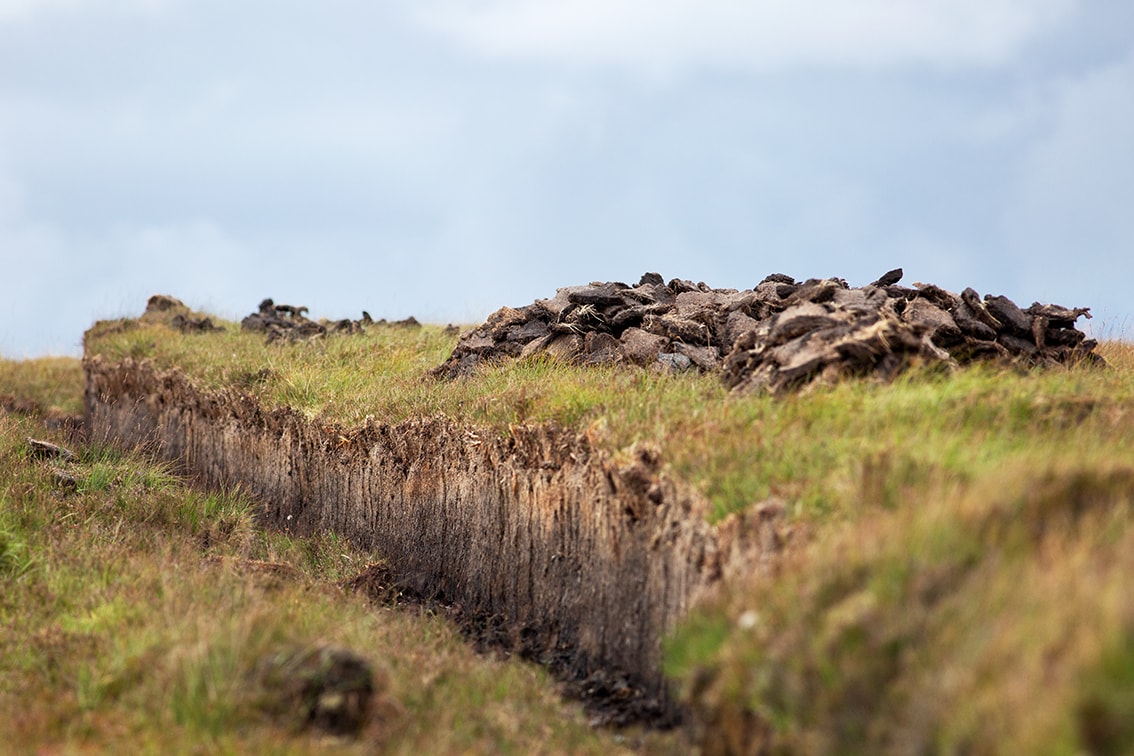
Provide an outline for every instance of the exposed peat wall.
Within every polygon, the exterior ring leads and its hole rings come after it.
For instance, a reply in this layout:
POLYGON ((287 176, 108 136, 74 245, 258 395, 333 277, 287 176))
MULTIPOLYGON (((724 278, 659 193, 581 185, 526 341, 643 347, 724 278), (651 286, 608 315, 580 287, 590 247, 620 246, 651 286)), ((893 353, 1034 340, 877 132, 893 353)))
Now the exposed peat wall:
POLYGON ((182 374, 126 359, 116 364, 96 356, 85 359, 87 424, 92 436, 124 445, 147 445, 211 487, 240 485, 264 502, 266 524, 304 535, 329 529, 383 555, 401 586, 459 605, 464 613, 500 622, 518 649, 565 666, 573 675, 624 674, 650 698, 669 708, 660 666, 660 639, 703 593, 734 572, 752 570, 777 547, 774 510, 713 526, 706 523, 703 500, 662 473, 657 455, 645 450, 621 466, 592 446, 584 435, 546 426, 513 428, 505 435, 463 426, 441 416, 389 425, 370 422, 350 429, 329 427, 289 409, 266 411, 247 395, 199 390, 182 374))

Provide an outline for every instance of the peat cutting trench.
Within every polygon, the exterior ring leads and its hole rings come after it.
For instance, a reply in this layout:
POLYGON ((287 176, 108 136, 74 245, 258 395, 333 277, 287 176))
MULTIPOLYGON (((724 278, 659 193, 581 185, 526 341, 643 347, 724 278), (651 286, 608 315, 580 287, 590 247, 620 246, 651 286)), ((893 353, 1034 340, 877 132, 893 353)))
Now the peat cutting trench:
MULTIPOLYGON (((734 577, 772 568, 788 528, 777 505, 758 505, 710 525, 708 502, 691 487, 666 475, 658 450, 638 447, 621 463, 577 431, 548 426, 517 426, 502 434, 437 415, 391 425, 370 421, 353 428, 332 427, 287 408, 268 410, 240 391, 200 389, 181 371, 157 369, 151 362, 86 355, 85 423, 92 438, 152 449, 210 488, 242 487, 263 503, 263 523, 301 536, 329 530, 383 556, 389 576, 402 591, 450 606, 466 624, 572 682, 569 688, 599 702, 608 722, 674 722, 679 712, 661 670, 661 639, 703 597, 734 577)), ((1031 365, 1100 360, 1075 322, 1089 311, 1035 303, 1025 311, 1003 297, 979 297, 971 288, 959 295, 931 286, 898 287, 900 269, 856 290, 839 279, 802 282, 775 274, 750 291, 722 290, 648 274, 634 287, 611 282, 560 290, 559 296, 516 310, 506 307, 463 335, 449 360, 433 372, 441 379, 457 379, 482 363, 544 352, 574 362, 626 362, 646 369, 718 371, 734 390, 786 391, 817 379, 869 374, 890 377, 917 360, 953 365, 984 359, 1011 359, 1031 365)), ((242 325, 280 342, 350 336, 376 324, 371 320, 314 323, 297 308, 266 301, 242 325)), ((143 316, 185 331, 215 330, 209 318, 193 320, 179 301, 155 295, 143 316)))
POLYGON ((111 362, 97 356, 85 359, 87 425, 93 438, 150 448, 210 487, 242 487, 264 503, 264 524, 302 535, 330 530, 382 555, 398 588, 457 607, 463 618, 492 628, 496 637, 517 652, 551 666, 585 697, 592 696, 611 721, 667 723, 678 714, 661 673, 661 638, 704 592, 731 574, 754 570, 777 544, 778 510, 769 507, 713 526, 706 522, 707 502, 661 472, 657 453, 642 449, 629 465, 619 466, 580 434, 544 426, 514 428, 504 437, 438 417, 390 425, 371 423, 348 430, 327 428, 287 409, 266 411, 246 395, 200 391, 179 371, 159 371, 147 362, 111 362))

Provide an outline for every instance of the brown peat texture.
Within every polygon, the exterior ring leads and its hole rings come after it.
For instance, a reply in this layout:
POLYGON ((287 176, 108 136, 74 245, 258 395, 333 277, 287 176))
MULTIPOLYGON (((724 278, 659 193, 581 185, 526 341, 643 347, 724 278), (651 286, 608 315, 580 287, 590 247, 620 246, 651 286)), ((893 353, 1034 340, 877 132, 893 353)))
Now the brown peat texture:
POLYGON ((931 284, 898 285, 903 271, 895 268, 867 286, 852 288, 842 278, 801 281, 775 273, 750 290, 718 289, 676 278, 665 284, 660 274, 646 273, 635 287, 614 281, 559 289, 556 295, 517 309, 505 307, 492 314, 484 324, 465 333, 447 361, 433 372, 448 379, 469 373, 484 362, 540 354, 580 363, 631 363, 669 370, 719 371, 727 385, 737 391, 764 389, 778 392, 802 386, 814 380, 872 374, 888 380, 915 362, 954 365, 989 359, 1012 360, 1028 365, 1066 364, 1086 360, 1101 363, 1093 341, 1075 327, 1079 317, 1091 317, 1088 309, 1036 303, 1024 310, 1005 296, 981 296, 970 287, 958 295, 931 284))

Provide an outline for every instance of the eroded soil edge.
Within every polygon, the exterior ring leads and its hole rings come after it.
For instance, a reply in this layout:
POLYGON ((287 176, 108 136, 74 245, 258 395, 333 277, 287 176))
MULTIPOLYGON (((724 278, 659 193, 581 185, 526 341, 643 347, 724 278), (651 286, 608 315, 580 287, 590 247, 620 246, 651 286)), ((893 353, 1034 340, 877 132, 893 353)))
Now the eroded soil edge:
POLYGON ((622 466, 592 447, 584 436, 547 426, 515 427, 505 436, 458 425, 442 416, 389 425, 372 423, 349 429, 324 426, 290 410, 266 411, 246 395, 198 390, 184 375, 128 360, 113 363, 96 356, 86 359, 85 409, 90 436, 123 445, 146 445, 211 487, 241 486, 266 503, 265 524, 303 535, 329 529, 385 556, 395 579, 409 590, 456 606, 466 617, 483 617, 520 652, 549 663, 576 680, 626 678, 638 689, 640 714, 666 718, 675 711, 660 669, 662 636, 703 595, 732 574, 756 568, 776 547, 768 517, 732 518, 716 528, 706 523, 703 500, 662 473, 657 455, 644 450, 622 466))

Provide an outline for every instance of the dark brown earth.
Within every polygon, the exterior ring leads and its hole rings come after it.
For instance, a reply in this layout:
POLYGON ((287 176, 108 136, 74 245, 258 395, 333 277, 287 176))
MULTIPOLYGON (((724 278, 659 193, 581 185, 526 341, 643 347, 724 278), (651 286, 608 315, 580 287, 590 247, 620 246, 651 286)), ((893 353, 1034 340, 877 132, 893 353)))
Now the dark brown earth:
POLYGON ((736 391, 793 389, 817 379, 830 380, 849 375, 873 375, 889 379, 916 362, 952 366, 987 359, 1011 360, 1028 365, 1063 364, 1080 361, 1102 362, 1094 352, 1096 344, 1074 326, 1079 317, 1090 317, 1089 310, 1036 303, 1023 310, 1005 296, 981 296, 970 287, 959 295, 930 284, 898 286, 903 270, 895 268, 867 286, 852 288, 842 278, 800 281, 775 273, 750 290, 714 289, 703 283, 674 279, 665 284, 658 273, 646 273, 635 287, 615 281, 559 289, 556 296, 517 309, 505 307, 492 314, 484 324, 465 333, 449 358, 433 372, 448 379, 467 374, 486 362, 542 354, 582 364, 632 363, 664 370, 700 370, 720 373, 726 384, 736 391))
POLYGON ((596 669, 586 673, 576 666, 570 647, 551 651, 529 642, 533 636, 522 633, 518 639, 503 615, 486 616, 468 612, 462 606, 424 595, 399 583, 393 570, 385 563, 370 565, 358 575, 340 584, 345 591, 362 594, 377 605, 396 607, 418 607, 444 616, 456 625, 477 651, 507 657, 515 656, 544 666, 559 682, 562 695, 582 703, 592 725, 620 727, 644 723, 656 728, 667 728, 680 724, 683 713, 678 707, 642 688, 639 681, 624 672, 596 669))

